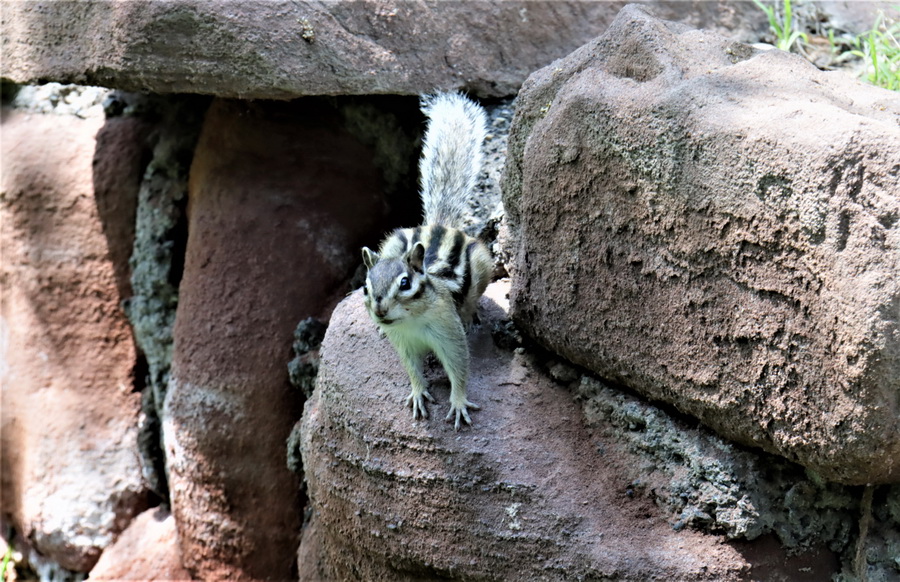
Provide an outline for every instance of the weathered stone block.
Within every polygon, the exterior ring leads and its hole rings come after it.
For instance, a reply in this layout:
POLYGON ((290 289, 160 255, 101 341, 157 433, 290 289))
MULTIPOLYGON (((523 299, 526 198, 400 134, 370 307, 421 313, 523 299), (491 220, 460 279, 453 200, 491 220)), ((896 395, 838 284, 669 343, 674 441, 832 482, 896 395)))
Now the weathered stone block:
POLYGON ((429 405, 430 418, 416 421, 404 403, 409 380, 392 346, 380 335, 365 310, 359 290, 336 307, 323 344, 317 387, 303 412, 301 446, 313 517, 300 550, 303 579, 340 580, 564 580, 583 579, 717 581, 741 580, 750 566, 737 551, 714 536, 686 530, 675 533, 649 498, 627 496, 627 467, 635 468, 635 459, 585 428, 580 408, 569 392, 540 371, 528 357, 495 347, 490 331, 505 317, 507 284, 491 284, 479 307, 483 324, 470 335, 471 364, 468 397, 483 407, 473 414, 473 426, 458 433, 445 418, 450 385, 437 363, 426 370, 436 402, 429 405))
POLYGON ((122 310, 116 271, 124 259, 112 251, 127 246, 128 203, 130 192, 122 185, 129 171, 139 164, 140 152, 106 147, 133 131, 123 124, 105 126, 102 118, 80 119, 73 116, 32 114, 2 108, 2 185, 0 191, 0 382, 2 388, 0 466, 3 517, 43 555, 70 570, 87 572, 107 545, 147 503, 147 491, 138 460, 137 427, 140 402, 133 376, 136 356, 131 331, 122 310), (119 196, 120 207, 102 204, 112 196, 119 196))
MULTIPOLYGON (((22 0, 5 4, 2 17, 2 76, 23 83, 48 79, 162 93, 177 92, 210 94, 223 97, 284 99, 307 95, 368 94, 414 94, 442 89, 465 89, 483 96, 512 96, 530 72, 564 55, 603 31, 625 2, 531 1, 478 2, 405 0, 324 2, 280 0, 247 2, 242 0, 200 0, 105 2, 46 2, 22 0)), ((764 30, 764 15, 750 2, 696 2, 648 1, 665 16, 713 26, 764 30)))
POLYGON ((106 549, 90 573, 89 579, 93 581, 104 581, 113 582, 127 580, 186 582, 192 580, 191 576, 181 565, 181 553, 178 542, 174 518, 167 512, 159 508, 146 510, 135 518, 110 547, 106 549))
MULTIPOLYGON (((509 282, 491 284, 480 304, 481 326, 470 332, 471 367, 470 398, 483 408, 473 414, 474 425, 457 433, 444 417, 450 385, 438 363, 425 367, 435 400, 429 419, 414 421, 404 403, 409 381, 393 348, 378 332, 364 308, 359 291, 337 306, 325 339, 316 390, 305 407, 300 436, 312 518, 304 530, 298 561, 301 580, 424 580, 574 580, 578 579, 655 580, 795 580, 797 572, 806 572, 809 580, 825 580, 839 569, 836 554, 847 549, 859 513, 849 487, 813 485, 794 463, 738 450, 702 428, 688 427, 657 409, 563 365, 509 346, 518 337, 507 318, 509 282), (774 531, 791 551, 785 551, 768 535, 774 531), (765 537, 757 541, 723 542, 721 533, 729 539, 765 537)), ((891 526, 883 511, 873 520, 873 538, 890 541, 878 528, 891 526)))
POLYGON ((862 84, 841 73, 824 73, 795 55, 778 51, 760 52, 714 34, 655 19, 638 6, 625 8, 606 34, 529 78, 523 88, 511 134, 504 195, 510 223, 508 250, 513 257, 512 317, 549 349, 652 398, 668 401, 731 439, 783 455, 830 479, 850 484, 900 481, 900 101, 894 93, 862 84))
POLYGON ((289 385, 287 367, 294 328, 299 320, 311 316, 326 317, 338 297, 342 297, 358 260, 359 245, 380 235, 385 208, 381 177, 374 164, 374 151, 345 129, 339 113, 322 100, 302 100, 289 103, 216 100, 207 114, 191 167, 188 241, 175 324, 173 360, 163 419, 171 497, 186 568, 203 579, 289 579, 299 540, 302 501, 298 479, 286 466, 285 441, 301 413, 303 393, 289 385))

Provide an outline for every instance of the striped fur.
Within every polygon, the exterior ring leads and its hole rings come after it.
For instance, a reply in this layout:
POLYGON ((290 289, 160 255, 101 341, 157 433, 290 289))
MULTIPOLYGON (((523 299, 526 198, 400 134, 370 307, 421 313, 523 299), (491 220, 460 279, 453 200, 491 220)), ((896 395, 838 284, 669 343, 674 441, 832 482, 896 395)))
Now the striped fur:
MULTIPOLYGON (((398 284, 403 275, 415 278, 420 276, 415 269, 410 268, 404 263, 415 245, 421 244, 424 250, 422 271, 427 275, 426 279, 444 292, 449 294, 465 325, 470 325, 478 300, 489 282, 493 266, 489 252, 483 243, 459 230, 436 225, 413 228, 397 229, 383 241, 378 253, 378 263, 383 263, 376 273, 375 281, 382 282, 378 275, 390 272, 398 284), (391 265, 389 272, 386 266, 391 265)), ((407 303, 412 294, 407 295, 398 292, 395 299, 400 303, 407 303)), ((373 280, 371 266, 368 280, 373 280)))
POLYGON ((481 144, 485 135, 485 114, 479 106, 456 94, 444 94, 423 99, 423 110, 430 119, 420 167, 425 224, 414 228, 396 229, 382 242, 377 253, 364 247, 363 258, 368 270, 364 292, 367 311, 397 350, 411 380, 412 390, 405 402, 412 407, 414 418, 427 416, 424 400, 432 400, 422 370, 424 355, 433 351, 445 369, 451 382, 450 411, 446 418, 455 417, 456 429, 462 421, 472 424, 467 410, 479 408, 466 399, 469 353, 464 331, 473 321, 479 299, 489 282, 492 271, 491 255, 485 245, 459 229, 481 165, 481 144))

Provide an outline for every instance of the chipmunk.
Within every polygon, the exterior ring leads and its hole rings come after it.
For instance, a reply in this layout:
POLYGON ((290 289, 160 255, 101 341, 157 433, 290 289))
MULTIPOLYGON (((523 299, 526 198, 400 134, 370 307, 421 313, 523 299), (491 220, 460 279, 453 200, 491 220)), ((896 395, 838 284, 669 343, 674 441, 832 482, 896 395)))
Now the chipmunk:
POLYGON ((469 360, 466 330, 472 323, 479 300, 491 277, 493 261, 485 244, 461 231, 466 204, 475 186, 482 160, 481 146, 486 134, 486 115, 481 107, 460 94, 439 94, 422 98, 422 111, 429 120, 419 166, 424 222, 422 226, 394 230, 381 244, 377 253, 367 248, 362 249, 363 260, 368 270, 364 290, 365 305, 371 317, 396 349, 411 380, 412 389, 405 401, 412 409, 414 419, 428 417, 424 399, 434 402, 423 374, 423 361, 428 352, 433 352, 444 367, 451 384, 449 419, 455 417, 455 429, 459 430, 461 419, 471 425, 469 409, 479 410, 479 406, 469 401, 466 394, 469 360))

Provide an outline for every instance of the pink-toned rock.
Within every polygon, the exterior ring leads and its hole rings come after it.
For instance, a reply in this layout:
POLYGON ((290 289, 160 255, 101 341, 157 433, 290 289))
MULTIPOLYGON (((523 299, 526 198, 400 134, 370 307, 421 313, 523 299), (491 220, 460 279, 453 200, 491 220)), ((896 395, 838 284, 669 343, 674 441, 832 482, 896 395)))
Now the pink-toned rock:
MULTIPOLYGON (((626 2, 534 1, 475 2, 408 0, 337 2, 274 0, 263 2, 179 0, 167 2, 138 1, 117 3, 15 2, 5 4, 2 19, 2 76, 21 83, 43 80, 94 84, 132 90, 197 93, 240 98, 289 98, 306 95, 339 94, 415 94, 441 89, 467 89, 483 96, 513 95, 529 73, 565 55, 603 31, 626 2)), ((765 31, 765 15, 750 2, 682 2, 648 1, 664 17, 683 19, 697 25, 736 29, 765 31)))
MULTIPOLYGON (((2 109, 2 186, 0 190, 0 288, 0 384, 2 388, 2 512, 39 552, 70 570, 88 571, 102 551, 134 515, 146 507, 146 490, 141 475, 136 442, 140 395, 134 392, 135 351, 129 326, 122 312, 110 247, 122 244, 105 230, 93 186, 132 164, 118 152, 100 152, 95 138, 104 120, 27 113, 2 109), (98 167, 91 167, 96 155, 106 160, 98 167)), ((114 223, 128 218, 111 212, 105 218, 114 223)))
POLYGON ((777 453, 806 466, 827 479, 850 484, 900 482, 900 119, 900 102, 895 93, 865 85, 842 74, 821 72, 799 57, 779 51, 759 52, 720 36, 661 21, 635 6, 624 9, 605 35, 531 77, 523 87, 510 137, 504 200, 509 215, 513 316, 528 333, 554 352, 651 397, 669 402, 731 439, 777 453))
POLYGON ((119 536, 114 543, 105 550, 89 575, 89 581, 116 581, 131 580, 179 582, 191 580, 191 576, 181 565, 181 556, 174 519, 170 514, 156 507, 137 516, 119 536))
MULTIPOLYGON (((650 496, 633 491, 648 459, 624 449, 608 432, 590 430, 572 393, 549 378, 531 356, 496 348, 490 333, 504 316, 508 283, 492 283, 481 303, 482 325, 469 336, 472 359, 469 397, 483 408, 473 414, 474 425, 457 433, 443 417, 448 405, 449 383, 437 364, 426 366, 436 403, 429 405, 430 418, 416 421, 402 402, 409 390, 408 378, 392 346, 379 334, 365 310, 358 291, 337 306, 323 344, 317 387, 303 413, 301 444, 312 513, 297 560, 302 580, 576 580, 581 579, 719 581, 756 579, 756 562, 770 561, 774 580, 798 571, 780 548, 749 543, 742 549, 723 543, 721 537, 688 530, 674 531, 650 496)), ((824 554, 820 563, 809 568, 811 579, 827 579, 835 567, 824 554)))
POLYGON ((337 110, 321 99, 285 103, 250 103, 218 100, 208 110, 191 169, 188 242, 175 326, 173 362, 163 421, 173 509, 181 541, 184 564, 193 575, 205 579, 289 579, 299 542, 301 502, 298 479, 286 466, 286 439, 301 413, 302 393, 289 385, 287 368, 294 328, 304 317, 325 315, 348 288, 347 283, 359 260, 359 246, 380 236, 385 209, 381 179, 373 163, 374 153, 347 131, 337 110))

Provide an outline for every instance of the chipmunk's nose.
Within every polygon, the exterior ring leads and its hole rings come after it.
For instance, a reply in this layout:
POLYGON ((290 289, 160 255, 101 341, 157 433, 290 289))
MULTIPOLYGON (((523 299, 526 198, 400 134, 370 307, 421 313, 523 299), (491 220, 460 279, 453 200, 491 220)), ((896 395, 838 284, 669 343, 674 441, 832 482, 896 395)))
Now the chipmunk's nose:
POLYGON ((376 302, 374 309, 374 312, 377 317, 382 318, 386 315, 387 311, 381 304, 380 302, 376 302))

